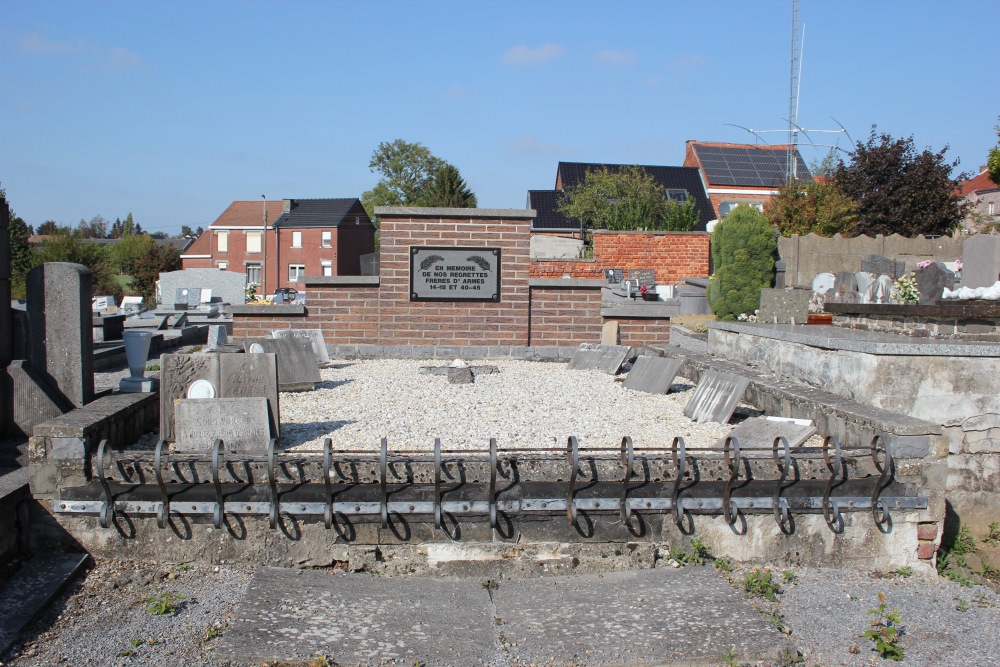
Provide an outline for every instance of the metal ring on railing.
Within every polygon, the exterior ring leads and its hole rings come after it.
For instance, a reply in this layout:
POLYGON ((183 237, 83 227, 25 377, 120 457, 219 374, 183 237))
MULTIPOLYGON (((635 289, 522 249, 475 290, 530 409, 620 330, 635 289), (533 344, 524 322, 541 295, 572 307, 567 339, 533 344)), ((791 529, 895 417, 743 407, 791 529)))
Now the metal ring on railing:
POLYGON ((113 521, 115 516, 115 511, 114 500, 108 483, 105 474, 105 468, 104 464, 107 446, 107 439, 102 439, 99 445, 97 457, 97 468, 98 478, 103 490, 105 497, 105 501, 101 509, 99 521, 102 528, 108 528, 113 521))
POLYGON ((631 480, 633 472, 634 459, 633 442, 630 436, 624 436, 621 441, 621 461, 625 467, 623 478, 620 502, 620 514, 623 524, 627 524, 630 520, 632 512, 631 508, 628 503, 628 498, 629 484, 631 480))
POLYGON ((434 526, 436 530, 441 528, 442 503, 441 482, 441 443, 440 438, 435 438, 434 447, 434 526))
POLYGON ((269 512, 269 527, 274 530, 277 526, 279 515, 279 497, 276 480, 277 469, 276 444, 276 438, 270 438, 267 452, 267 471, 269 488, 271 501, 269 512))
POLYGON ((881 435, 876 434, 871 441, 871 454, 875 467, 880 473, 871 497, 871 509, 873 517, 879 530, 883 532, 888 532, 891 526, 891 519, 888 504, 880 498, 882 490, 889 482, 895 472, 894 463, 890 452, 881 435), (883 452, 885 460, 883 465, 879 460, 879 452, 883 452))
POLYGON ((671 495, 672 509, 675 524, 683 531, 683 525, 684 511, 681 505, 679 497, 681 484, 687 468, 687 458, 685 441, 679 436, 675 436, 671 444, 672 462, 677 468, 677 471, 671 495))
POLYGON ((224 518, 224 503, 220 478, 220 460, 223 456, 222 448, 224 442, 220 439, 216 439, 213 445, 212 462, 212 475, 216 496, 216 505, 214 509, 213 524, 216 529, 221 528, 224 518))
POLYGON ((570 475, 567 494, 567 515, 571 526, 576 523, 577 511, 575 503, 575 487, 578 473, 579 455, 578 439, 574 436, 569 436, 567 443, 567 451, 571 470, 570 475))
POLYGON ((497 524, 496 487, 497 468, 499 464, 497 453, 497 442, 496 438, 490 438, 489 444, 490 464, 489 504, 489 516, 491 528, 496 529, 497 524))
POLYGON ((325 438, 323 442, 323 466, 324 488, 324 525, 326 529, 331 529, 333 522, 333 503, 332 484, 330 479, 332 459, 332 442, 331 438, 325 438))
POLYGON ((160 439, 155 447, 155 466, 156 478, 161 497, 161 504, 157 511, 157 526, 162 529, 166 528, 169 516, 170 508, 170 501, 163 478, 163 465, 166 464, 169 457, 169 452, 164 450, 167 441, 160 439))
POLYGON ((730 477, 725 487, 723 498, 723 510, 726 521, 737 534, 741 534, 736 527, 737 522, 741 515, 741 511, 731 496, 734 484, 739 480, 740 476, 741 455, 738 440, 733 435, 727 435, 723 445, 724 464, 730 469, 730 477))
POLYGON ((790 449, 787 439, 782 436, 776 436, 772 444, 772 454, 781 477, 776 482, 772 498, 772 510, 774 519, 783 532, 787 531, 787 525, 789 521, 789 512, 787 499, 781 497, 784 483, 791 469, 791 458, 790 449), (783 445, 783 453, 779 458, 778 447, 779 440, 783 445))
POLYGON ((380 503, 381 527, 388 528, 388 504, 387 481, 387 438, 383 437, 380 442, 380 452, 379 456, 380 468, 380 492, 381 496, 380 503))
POLYGON ((843 530, 843 518, 836 500, 831 500, 832 489, 837 481, 846 481, 846 473, 843 467, 843 459, 839 440, 836 435, 825 436, 823 443, 823 455, 824 461, 831 475, 827 482, 822 500, 824 518, 827 524, 834 533, 839 535, 843 530), (835 452, 835 459, 831 461, 829 455, 829 446, 832 441, 835 452))

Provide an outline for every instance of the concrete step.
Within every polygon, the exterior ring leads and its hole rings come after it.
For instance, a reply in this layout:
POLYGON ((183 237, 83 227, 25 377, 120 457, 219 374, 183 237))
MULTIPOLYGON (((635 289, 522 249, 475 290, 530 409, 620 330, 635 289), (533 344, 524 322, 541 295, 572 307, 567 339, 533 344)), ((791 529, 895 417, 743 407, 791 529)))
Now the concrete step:
POLYGON ((88 558, 88 554, 78 554, 55 553, 34 556, 23 565, 20 570, 0 588, 0 599, 3 603, 0 607, 0 655, 4 654, 17 639, 22 630, 39 614, 77 573, 88 558))
POLYGON ((710 567, 691 567, 517 579, 391 577, 263 567, 256 572, 217 649, 216 658, 260 663, 266 661, 300 662, 322 655, 340 665, 524 665, 528 664, 621 665, 717 665, 721 655, 734 647, 742 661, 775 661, 781 648, 793 649, 788 640, 730 584, 710 567))

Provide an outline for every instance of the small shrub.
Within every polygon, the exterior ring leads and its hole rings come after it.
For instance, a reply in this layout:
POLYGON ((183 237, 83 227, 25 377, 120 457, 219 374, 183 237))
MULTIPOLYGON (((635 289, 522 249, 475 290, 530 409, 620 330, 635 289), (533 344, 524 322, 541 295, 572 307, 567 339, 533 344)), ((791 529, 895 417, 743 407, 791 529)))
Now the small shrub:
POLYGON ((738 654, 737 654, 735 645, 732 645, 727 651, 722 653, 720 657, 725 665, 729 667, 737 667, 739 663, 738 654))
POLYGON ((968 602, 963 598, 959 596, 955 596, 956 604, 956 610, 963 613, 967 611, 969 607, 968 602))
POLYGON ((772 286, 776 246, 772 227, 765 216, 752 207, 742 205, 737 207, 718 223, 712 234, 711 251, 715 271, 707 289, 707 298, 714 314, 721 320, 734 320, 740 313, 751 313, 759 309, 761 288, 772 286))
POLYGON ((780 586, 777 582, 773 580, 772 572, 766 569, 754 568, 754 570, 745 575, 743 581, 743 587, 745 591, 751 595, 763 598, 773 602, 780 591, 780 586))
POLYGON ((874 649, 882 658, 901 662, 904 658, 904 648, 899 644, 901 636, 899 630, 901 619, 898 610, 889 610, 885 596, 880 590, 878 597, 880 602, 879 606, 868 611, 866 615, 875 617, 870 621, 871 628, 862 635, 874 643, 874 649))
POLYGON ((167 591, 158 596, 145 599, 141 601, 148 604, 147 611, 152 614, 157 615, 166 615, 175 613, 179 607, 179 602, 186 598, 183 595, 167 591))
POLYGON ((692 552, 689 561, 691 564, 700 565, 704 565, 706 561, 710 558, 710 553, 707 547, 705 546, 700 538, 695 538, 691 540, 692 552))
POLYGON ((983 537, 981 542, 993 546, 1000 544, 1000 524, 993 522, 989 524, 988 533, 983 537))
POLYGON ((956 537, 954 544, 950 549, 950 553, 956 555, 964 555, 978 552, 978 547, 976 541, 972 535, 971 530, 966 526, 961 526, 956 537))
POLYGON ((713 564, 714 568, 719 571, 725 573, 731 573, 733 569, 732 563, 729 558, 722 557, 715 559, 713 564))

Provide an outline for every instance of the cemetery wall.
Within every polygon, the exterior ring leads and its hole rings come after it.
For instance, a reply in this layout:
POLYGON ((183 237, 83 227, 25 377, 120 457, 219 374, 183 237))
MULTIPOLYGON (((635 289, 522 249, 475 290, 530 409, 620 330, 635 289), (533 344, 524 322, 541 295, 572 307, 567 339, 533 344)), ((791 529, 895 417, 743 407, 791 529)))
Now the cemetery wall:
POLYGON ((619 339, 621 345, 636 346, 646 346, 654 344, 669 344, 670 338, 670 319, 651 319, 607 317, 605 321, 617 321, 619 325, 619 339))
POLYGON ((938 261, 952 261, 962 257, 964 238, 960 237, 941 237, 930 239, 920 236, 909 238, 894 234, 890 236, 878 235, 874 238, 867 236, 844 238, 838 235, 828 238, 811 234, 804 236, 795 235, 778 238, 779 255, 786 265, 785 286, 810 286, 817 273, 849 271, 854 272, 861 271, 861 261, 871 255, 878 255, 906 262, 906 271, 915 271, 917 263, 927 260, 938 261))
POLYGON ((564 345, 575 346, 587 342, 600 342, 602 322, 600 313, 601 307, 601 289, 590 288, 532 287, 530 305, 530 344, 536 346, 564 345))

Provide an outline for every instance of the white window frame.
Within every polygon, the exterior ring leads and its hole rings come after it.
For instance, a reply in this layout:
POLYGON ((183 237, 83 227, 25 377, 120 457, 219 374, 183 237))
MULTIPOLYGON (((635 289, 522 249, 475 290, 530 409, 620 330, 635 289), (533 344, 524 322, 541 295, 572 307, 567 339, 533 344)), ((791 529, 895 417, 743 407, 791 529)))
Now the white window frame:
POLYGON ((216 233, 217 245, 217 252, 223 253, 228 251, 228 241, 229 231, 220 231, 216 233))
POLYGON ((292 239, 291 248, 302 248, 302 231, 292 231, 292 239))
POLYGON ((321 243, 322 247, 327 248, 332 248, 332 231, 322 231, 322 238, 321 243))
POLYGON ((322 274, 324 276, 330 277, 333 276, 333 264, 332 260, 321 260, 322 274))
POLYGON ((253 283, 259 286, 261 283, 261 264, 256 262, 248 262, 245 266, 245 270, 247 278, 247 283, 249 284, 253 283))
POLYGON ((216 261, 217 268, 220 270, 228 270, 228 261, 218 261, 217 263, 216 261))
POLYGON ((258 231, 245 231, 246 243, 246 252, 249 254, 261 254, 262 232, 258 231), (256 249, 252 249, 251 239, 255 239, 255 243, 256 249))
POLYGON ((670 199, 680 204, 686 203, 689 200, 690 196, 686 189, 676 189, 666 188, 666 196, 670 199))
POLYGON ((305 264, 289 264, 289 282, 294 283, 301 283, 305 275, 305 264))

